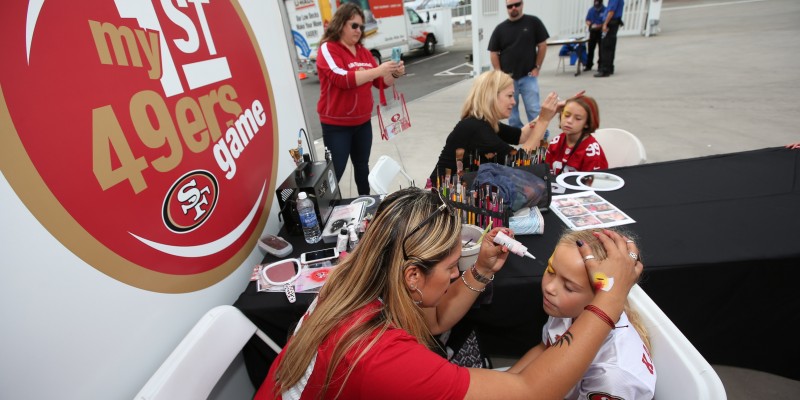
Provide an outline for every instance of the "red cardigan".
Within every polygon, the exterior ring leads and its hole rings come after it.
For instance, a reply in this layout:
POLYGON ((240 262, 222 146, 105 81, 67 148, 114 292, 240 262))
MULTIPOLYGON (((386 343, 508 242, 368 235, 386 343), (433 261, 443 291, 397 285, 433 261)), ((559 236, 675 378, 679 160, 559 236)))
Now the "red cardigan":
MULTIPOLYGON (((371 119, 373 107, 373 98, 370 84, 356 85, 355 71, 368 70, 376 67, 372 54, 361 44, 356 44, 356 55, 352 54, 349 49, 340 43, 328 41, 320 45, 316 62, 320 83, 320 97, 317 107, 318 114, 322 123, 341 126, 354 126, 363 124, 371 119)), ((372 81, 372 85, 379 88, 384 83, 381 77, 372 81)))

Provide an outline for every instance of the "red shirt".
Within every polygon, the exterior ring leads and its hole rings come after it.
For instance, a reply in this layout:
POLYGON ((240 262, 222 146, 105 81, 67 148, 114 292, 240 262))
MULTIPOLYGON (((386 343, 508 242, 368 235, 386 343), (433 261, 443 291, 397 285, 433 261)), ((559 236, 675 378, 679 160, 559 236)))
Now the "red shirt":
POLYGON ((351 53, 349 49, 341 43, 328 41, 322 44, 318 49, 317 67, 320 83, 320 97, 317 108, 321 123, 342 126, 355 126, 363 124, 370 120, 373 108, 373 100, 371 86, 379 87, 384 78, 379 78, 372 81, 372 85, 368 84, 356 85, 355 71, 368 70, 376 67, 372 54, 361 44, 356 44, 356 54, 351 53))
MULTIPOLYGON (((402 329, 389 328, 362 358, 358 360, 338 399, 400 399, 404 400, 420 398, 431 399, 463 399, 469 386, 469 373, 467 369, 451 363, 417 342, 415 338, 402 329)), ((327 392, 320 396, 320 391, 324 383, 328 365, 333 354, 334 347, 347 327, 351 326, 360 316, 382 306, 378 299, 348 318, 327 337, 319 347, 312 372, 299 399, 334 398, 341 388, 341 381, 347 372, 347 368, 355 362, 361 351, 357 349, 349 352, 344 358, 343 362, 337 367, 327 392)), ((253 400, 260 400, 280 398, 280 394, 273 396, 275 372, 286 353, 282 352, 272 364, 267 377, 253 400)), ((365 342, 370 343, 378 332, 374 332, 365 342)))
POLYGON ((573 149, 567 146, 567 140, 565 132, 552 139, 547 149, 545 160, 551 167, 551 172, 553 176, 559 175, 563 172, 574 172, 579 171, 586 172, 608 168, 608 163, 600 145, 592 135, 586 137, 578 143, 577 148, 573 149))

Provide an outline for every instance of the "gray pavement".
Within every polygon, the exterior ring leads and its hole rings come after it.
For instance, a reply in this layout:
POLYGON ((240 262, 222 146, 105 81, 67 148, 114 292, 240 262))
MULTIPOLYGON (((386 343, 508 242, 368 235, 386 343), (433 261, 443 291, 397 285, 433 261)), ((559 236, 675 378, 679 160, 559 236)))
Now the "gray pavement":
MULTIPOLYGON (((615 127, 630 131, 641 139, 647 151, 649 163, 783 145, 800 140, 800 100, 797 70, 800 64, 800 2, 793 0, 742 0, 738 1, 664 0, 661 16, 661 32, 651 37, 636 36, 618 38, 615 75, 609 78, 594 78, 590 72, 574 77, 569 68, 566 73, 558 71, 558 47, 550 47, 539 79, 543 95, 554 90, 563 98, 584 89, 598 100, 602 127, 615 127)), ((370 164, 384 154, 392 156, 420 185, 432 170, 446 137, 458 120, 461 105, 472 83, 471 78, 408 103, 413 128, 391 141, 381 141, 377 121, 373 118, 374 138, 370 164)), ((349 165, 341 182, 342 197, 358 197, 349 165)), ((458 33, 455 46, 471 47, 469 32, 458 33)), ((555 121, 549 126, 552 133, 560 132, 555 121)))
MULTIPOLYGON (((590 72, 575 77, 569 68, 566 73, 557 71, 558 49, 550 46, 540 77, 542 95, 555 90, 563 99, 583 89, 598 100, 602 127, 622 128, 638 136, 646 147, 649 163, 778 146, 800 141, 800 82, 797 71, 800 67, 800 4, 797 0, 663 0, 659 34, 647 38, 640 36, 618 38, 615 75, 608 78, 594 78, 590 72)), ((447 136, 458 120, 461 106, 473 80, 468 79, 408 103, 413 128, 391 141, 381 141, 377 121, 373 119, 374 139, 371 157, 371 165, 384 153, 397 160, 420 187, 433 168, 447 136)), ((800 392, 800 382, 763 373, 722 366, 714 366, 723 380, 729 399, 794 399, 800 392)), ((340 184, 344 198, 358 197, 349 165, 340 184)), ((471 46, 468 34, 457 35, 455 46, 471 46)), ((550 126, 551 135, 560 132, 555 121, 550 126)))

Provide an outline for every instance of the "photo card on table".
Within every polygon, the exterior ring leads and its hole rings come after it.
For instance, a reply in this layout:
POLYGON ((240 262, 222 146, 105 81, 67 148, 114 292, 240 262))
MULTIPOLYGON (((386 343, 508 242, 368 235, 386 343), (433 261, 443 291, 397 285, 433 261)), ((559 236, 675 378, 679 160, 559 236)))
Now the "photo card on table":
POLYGON ((603 228, 634 223, 636 222, 625 213, 593 191, 585 191, 576 193, 554 196, 551 203, 550 208, 570 229, 577 230, 583 230, 593 228, 603 228))

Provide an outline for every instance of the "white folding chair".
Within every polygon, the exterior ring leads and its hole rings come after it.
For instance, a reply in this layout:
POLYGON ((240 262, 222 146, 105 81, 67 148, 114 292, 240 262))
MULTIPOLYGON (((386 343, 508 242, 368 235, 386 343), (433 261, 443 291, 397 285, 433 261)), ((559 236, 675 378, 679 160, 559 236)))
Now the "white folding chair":
POLYGON ((700 353, 646 293, 636 284, 631 290, 628 297, 629 303, 639 314, 648 332, 651 344, 651 354, 657 373, 655 399, 670 399, 723 400, 727 398, 724 387, 718 375, 700 353))
MULTIPOLYGON (((397 179, 399 175, 403 177, 407 180, 407 186, 415 186, 413 179, 408 175, 394 159, 386 155, 382 155, 371 169, 368 176, 368 180, 371 190, 377 194, 385 195, 393 192, 394 183, 401 181, 397 179)), ((403 186, 401 184, 397 187, 403 186)))
POLYGON ((206 399, 234 359, 251 337, 255 334, 265 342, 277 354, 282 350, 275 342, 260 330, 244 315, 235 307, 228 305, 214 307, 206 313, 182 340, 135 397, 134 400, 189 400, 206 399))
POLYGON ((610 168, 642 164, 646 163, 646 152, 644 147, 640 140, 634 135, 626 130, 615 128, 602 128, 597 130, 592 134, 600 144, 604 152, 610 168))

